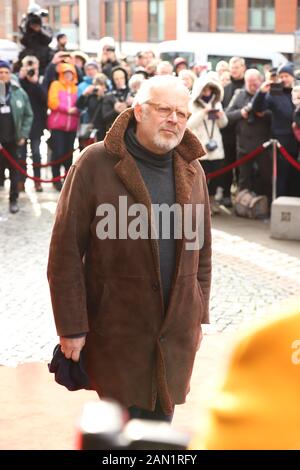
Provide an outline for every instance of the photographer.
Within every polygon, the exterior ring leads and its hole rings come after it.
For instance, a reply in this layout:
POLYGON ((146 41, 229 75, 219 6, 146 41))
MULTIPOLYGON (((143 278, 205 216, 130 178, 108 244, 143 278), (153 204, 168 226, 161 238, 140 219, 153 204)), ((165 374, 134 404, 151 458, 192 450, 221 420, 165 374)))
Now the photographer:
POLYGON ((19 55, 19 60, 22 60, 25 56, 32 55, 36 57, 39 61, 40 67, 40 74, 43 75, 47 64, 51 61, 52 55, 52 51, 49 45, 52 40, 52 30, 48 27, 44 26, 42 20, 43 16, 48 15, 47 11, 38 8, 32 11, 30 10, 20 25, 21 37, 20 41, 24 48, 19 55))
POLYGON ((128 85, 128 76, 126 70, 121 67, 115 67, 112 72, 112 79, 113 91, 104 97, 103 106, 103 118, 105 122, 106 130, 110 130, 109 129, 119 114, 127 108, 131 106, 132 100, 129 95, 130 91, 128 85))
POLYGON ((94 78, 92 84, 88 86, 78 99, 76 103, 77 108, 81 111, 86 110, 87 117, 87 123, 91 124, 92 129, 97 129, 96 139, 99 141, 103 140, 105 136, 105 123, 104 123, 102 110, 103 106, 103 99, 105 94, 107 90, 107 78, 103 73, 98 73, 94 78))
MULTIPOLYGON (((195 81, 192 92, 192 114, 188 121, 187 126, 196 134, 206 151, 206 155, 201 158, 201 164, 206 174, 217 170, 221 168, 224 157, 224 149, 220 129, 225 127, 228 121, 221 104, 224 91, 220 83, 208 73, 195 81)), ((219 212, 215 199, 216 190, 218 185, 218 179, 212 179, 208 184, 211 208, 211 213, 214 214, 219 212)))
MULTIPOLYGON (((42 86, 39 82, 39 61, 33 56, 26 56, 22 61, 22 66, 19 73, 20 86, 25 90, 29 97, 30 103, 33 111, 34 117, 29 137, 33 163, 40 164, 41 161, 40 146, 41 137, 46 126, 47 104, 47 97, 42 86)), ((22 160, 26 161, 27 153, 27 140, 21 149, 22 160)), ((26 178, 22 175, 21 180, 19 183, 19 189, 24 191, 24 183, 26 178)), ((41 176, 39 167, 34 167, 34 176, 38 178, 41 176)), ((35 182, 35 188, 37 192, 42 192, 42 187, 39 182, 35 182)))
MULTIPOLYGON (((257 69, 248 69, 245 74, 245 88, 236 91, 226 111, 226 115, 230 125, 234 125, 236 130, 237 150, 237 159, 240 159, 254 150, 270 138, 270 123, 271 117, 269 111, 258 113, 253 112, 252 107, 252 99, 262 83, 263 77, 257 69)), ((271 185, 272 165, 269 151, 267 148, 261 155, 239 167, 239 173, 238 184, 239 190, 247 189, 254 192, 267 195, 270 202, 272 191, 271 185)))
MULTIPOLYGON (((272 137, 278 140, 286 149, 291 156, 296 160, 298 155, 298 143, 294 136, 292 128, 293 116, 295 107, 292 102, 291 92, 295 81, 293 64, 287 63, 279 68, 278 73, 279 78, 278 83, 274 83, 270 80, 263 83, 253 99, 253 112, 261 112, 267 110, 271 110, 271 131, 272 137)), ((277 183, 277 197, 282 196, 300 196, 300 181, 299 173, 279 154, 277 161, 278 168, 277 183)))

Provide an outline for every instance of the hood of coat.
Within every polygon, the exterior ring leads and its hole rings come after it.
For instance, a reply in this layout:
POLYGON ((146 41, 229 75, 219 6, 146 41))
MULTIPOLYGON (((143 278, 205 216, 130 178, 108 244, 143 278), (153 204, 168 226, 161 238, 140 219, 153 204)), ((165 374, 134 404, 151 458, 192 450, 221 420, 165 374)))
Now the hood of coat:
MULTIPOLYGON (((128 153, 125 143, 125 133, 131 121, 135 120, 134 115, 133 108, 129 108, 121 113, 114 122, 114 123, 106 135, 104 142, 105 147, 108 153, 118 156, 121 159, 125 157, 128 153)), ((188 163, 200 158, 206 154, 199 140, 191 130, 186 129, 182 140, 179 145, 175 148, 182 158, 188 162, 188 163)))
POLYGON ((57 70, 59 77, 59 81, 65 84, 70 84, 75 85, 77 82, 77 73, 75 68, 73 64, 67 63, 60 63, 57 68, 57 70), (66 80, 65 76, 64 75, 65 72, 72 72, 73 76, 73 79, 70 81, 66 80))
POLYGON ((213 91, 213 97, 210 103, 214 106, 217 102, 221 102, 223 100, 224 92, 223 86, 221 84, 217 79, 214 74, 209 73, 204 75, 195 81, 192 92, 192 102, 197 106, 205 107, 205 102, 201 99, 202 97, 203 91, 206 86, 209 86, 213 91))

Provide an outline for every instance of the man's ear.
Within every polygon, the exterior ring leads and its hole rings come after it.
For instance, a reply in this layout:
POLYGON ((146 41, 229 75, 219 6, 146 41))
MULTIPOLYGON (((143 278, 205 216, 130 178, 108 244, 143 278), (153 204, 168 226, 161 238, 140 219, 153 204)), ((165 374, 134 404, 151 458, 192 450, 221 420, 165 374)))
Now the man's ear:
POLYGON ((142 118, 142 106, 140 104, 136 104, 134 107, 134 115, 137 122, 141 122, 142 118))

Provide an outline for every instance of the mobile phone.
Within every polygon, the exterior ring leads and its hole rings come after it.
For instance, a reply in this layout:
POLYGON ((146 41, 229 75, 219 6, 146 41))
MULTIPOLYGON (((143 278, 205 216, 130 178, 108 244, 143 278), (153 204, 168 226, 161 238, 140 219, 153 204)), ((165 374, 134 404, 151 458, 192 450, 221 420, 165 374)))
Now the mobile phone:
POLYGON ((282 94, 283 90, 283 86, 282 83, 280 83, 274 82, 276 83, 272 83, 270 87, 270 94, 273 95, 278 95, 282 94))
POLYGON ((216 109, 212 109, 208 111, 208 119, 211 120, 215 120, 217 119, 217 115, 219 111, 216 109))

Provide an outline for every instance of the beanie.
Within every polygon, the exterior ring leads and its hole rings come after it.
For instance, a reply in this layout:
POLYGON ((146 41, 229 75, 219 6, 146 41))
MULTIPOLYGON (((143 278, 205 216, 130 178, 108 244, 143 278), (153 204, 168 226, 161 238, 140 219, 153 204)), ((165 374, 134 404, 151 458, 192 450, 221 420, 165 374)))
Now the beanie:
POLYGON ((279 67, 278 72, 278 74, 285 73, 286 73, 294 77, 294 65, 291 63, 289 62, 279 67))
POLYGON ((0 68, 6 68, 10 70, 11 70, 11 66, 10 66, 9 62, 8 62, 4 60, 0 60, 0 68))

